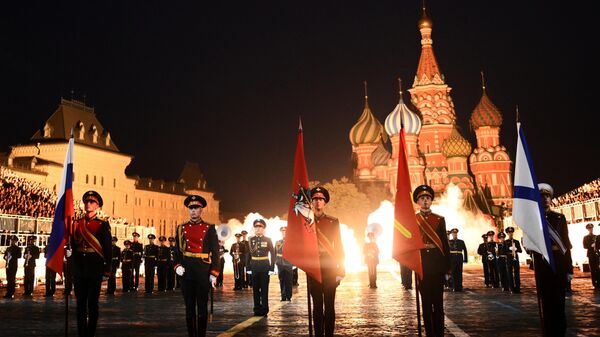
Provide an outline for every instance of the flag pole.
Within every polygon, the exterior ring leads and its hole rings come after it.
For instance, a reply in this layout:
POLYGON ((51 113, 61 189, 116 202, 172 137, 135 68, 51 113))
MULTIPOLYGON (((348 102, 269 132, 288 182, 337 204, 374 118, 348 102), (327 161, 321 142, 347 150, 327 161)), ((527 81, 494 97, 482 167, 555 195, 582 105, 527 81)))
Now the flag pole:
POLYGON ((306 278, 307 286, 306 285, 307 293, 308 315, 309 327, 309 337, 312 337, 313 335, 312 312, 311 307, 312 307, 311 303, 310 288, 309 276, 310 275, 306 274, 306 278))
MULTIPOLYGON (((68 315, 69 309, 70 291, 65 294, 65 337, 68 337, 69 318, 68 315)), ((70 276, 70 269, 68 265, 68 259, 66 264, 66 268, 64 268, 63 276, 63 283, 66 289, 66 283, 70 276)), ((68 222, 67 226, 66 245, 68 250, 70 250, 70 239, 71 223, 71 219, 69 219, 69 224, 68 222)))
POLYGON ((419 290, 420 288, 419 279, 418 275, 415 275, 416 305, 417 312, 418 326, 418 336, 421 337, 422 335, 421 321, 420 302, 419 290))

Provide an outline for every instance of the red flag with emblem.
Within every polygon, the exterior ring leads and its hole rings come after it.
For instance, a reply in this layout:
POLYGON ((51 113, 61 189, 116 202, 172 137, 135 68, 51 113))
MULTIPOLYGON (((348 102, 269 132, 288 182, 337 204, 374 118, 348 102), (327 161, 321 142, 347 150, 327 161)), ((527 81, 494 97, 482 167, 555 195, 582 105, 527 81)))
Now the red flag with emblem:
POLYGON ((408 166, 405 150, 406 146, 405 141, 404 129, 402 128, 400 132, 399 143, 397 181, 395 201, 394 224, 393 249, 393 258, 403 265, 409 268, 419 275, 422 280, 422 268, 420 251, 424 246, 422 236, 417 221, 414 209, 411 195, 412 191, 408 166))
POLYGON ((319 258, 318 243, 314 223, 314 217, 310 197, 309 182, 304 153, 302 126, 300 122, 297 138, 291 193, 289 201, 287 230, 285 244, 283 250, 283 257, 291 263, 301 269, 314 279, 321 283, 320 259, 319 258))

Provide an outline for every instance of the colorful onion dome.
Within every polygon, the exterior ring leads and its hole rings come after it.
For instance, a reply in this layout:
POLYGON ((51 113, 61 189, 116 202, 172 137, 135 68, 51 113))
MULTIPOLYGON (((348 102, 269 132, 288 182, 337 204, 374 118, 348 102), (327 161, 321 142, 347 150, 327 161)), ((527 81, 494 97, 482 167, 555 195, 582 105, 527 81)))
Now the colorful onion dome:
POLYGON ((470 155, 472 148, 470 143, 465 139, 461 135, 456 127, 452 131, 450 135, 444 142, 441 149, 444 156, 448 158, 453 157, 467 157, 470 155))
MULTIPOLYGON (((365 93, 365 106, 363 111, 356 124, 350 129, 349 138, 352 144, 355 145, 369 143, 376 143, 382 141, 387 141, 387 136, 382 125, 375 117, 371 111, 368 102, 368 97, 365 93)), ((366 89, 366 82, 365 87, 366 89)))
POLYGON ((375 150, 372 155, 373 164, 376 166, 384 166, 388 164, 388 160, 391 158, 391 154, 389 152, 383 145, 384 144, 380 144, 375 150))
POLYGON ((484 126, 493 126, 497 127, 501 126, 502 122, 502 115, 498 108, 493 104, 487 95, 486 92, 485 80, 483 72, 481 73, 482 81, 482 85, 483 93, 480 101, 473 111, 470 120, 471 126, 475 129, 484 126))
POLYGON ((413 134, 417 135, 420 131, 422 123, 418 115, 414 112, 410 110, 408 106, 404 103, 402 90, 400 88, 400 99, 394 110, 388 115, 384 123, 386 132, 391 136, 399 134, 403 122, 406 135, 407 134, 413 134))

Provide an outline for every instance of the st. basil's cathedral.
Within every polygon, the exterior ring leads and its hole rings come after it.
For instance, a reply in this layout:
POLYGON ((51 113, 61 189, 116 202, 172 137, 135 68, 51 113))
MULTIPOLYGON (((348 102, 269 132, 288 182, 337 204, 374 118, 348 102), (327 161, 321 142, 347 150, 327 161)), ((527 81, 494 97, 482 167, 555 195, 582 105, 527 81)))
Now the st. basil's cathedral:
POLYGON ((422 48, 419 63, 412 87, 408 90, 410 94, 410 104, 405 103, 401 84, 399 102, 387 117, 382 125, 370 110, 366 88, 364 110, 355 125, 351 129, 349 135, 352 146, 354 165, 354 180, 360 188, 371 185, 387 188, 392 195, 395 195, 400 129, 404 127, 406 143, 406 151, 412 188, 425 183, 429 185, 438 193, 444 192, 450 183, 459 186, 465 199, 472 199, 474 195, 482 196, 490 203, 512 207, 512 190, 511 161, 505 147, 500 144, 499 134, 502 123, 502 114, 489 98, 483 81, 483 92, 479 102, 472 112, 470 118, 470 125, 476 134, 477 144, 475 148, 464 138, 456 124, 456 113, 450 93, 452 88, 447 84, 435 57, 432 36, 432 21, 428 18, 424 8, 422 17, 418 22, 422 48), (391 155, 386 147, 388 140, 392 146, 391 155))

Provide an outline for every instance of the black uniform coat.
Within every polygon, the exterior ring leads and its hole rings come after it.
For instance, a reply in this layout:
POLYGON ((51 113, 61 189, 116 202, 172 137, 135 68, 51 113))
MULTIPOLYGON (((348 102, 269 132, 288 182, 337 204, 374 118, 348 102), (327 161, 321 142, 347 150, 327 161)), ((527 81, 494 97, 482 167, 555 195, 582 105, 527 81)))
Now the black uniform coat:
POLYGON ((95 217, 88 221, 85 217, 76 221, 76 226, 88 226, 88 228, 95 228, 92 234, 98 241, 102 248, 103 257, 96 253, 83 253, 78 251, 79 248, 89 248, 85 242, 80 238, 76 231, 71 240, 71 246, 73 250, 74 276, 77 278, 100 278, 103 276, 109 276, 111 272, 112 246, 112 238, 110 224, 106 220, 95 217))
POLYGON ((247 269, 253 272, 265 272, 274 271, 276 256, 275 248, 270 238, 263 236, 252 236, 249 241, 249 252, 246 263, 247 269), (252 258, 254 257, 269 257, 270 253, 270 259, 266 259, 258 260, 252 258))

